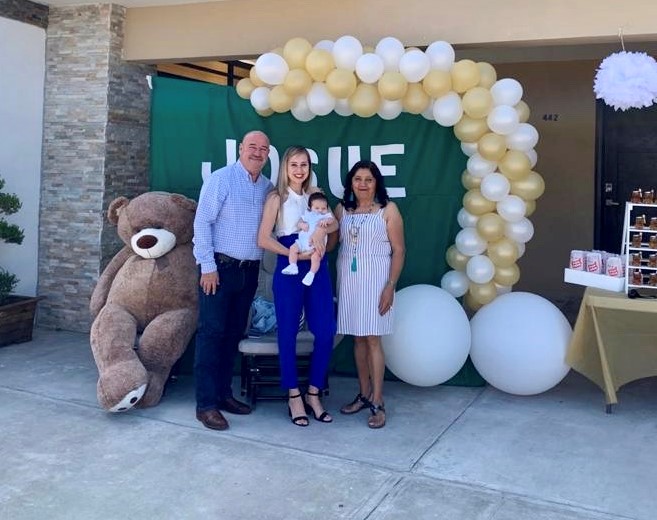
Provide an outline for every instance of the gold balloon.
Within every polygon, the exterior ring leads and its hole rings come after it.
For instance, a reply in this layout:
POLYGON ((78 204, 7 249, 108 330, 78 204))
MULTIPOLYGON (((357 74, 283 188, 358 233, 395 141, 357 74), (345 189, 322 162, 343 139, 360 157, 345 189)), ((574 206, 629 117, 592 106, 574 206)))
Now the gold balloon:
POLYGON ((467 211, 473 215, 482 215, 494 211, 496 207, 496 203, 485 198, 478 189, 471 189, 464 194, 463 201, 463 206, 467 211))
POLYGON ((518 113, 519 117, 519 123, 526 123, 529 119, 530 115, 530 111, 529 107, 526 102, 521 100, 518 104, 514 107, 518 113))
POLYGON ((290 68, 303 68, 306 62, 306 58, 313 49, 312 45, 304 38, 297 37, 289 40, 283 47, 283 56, 290 68))
POLYGON ((487 88, 479 87, 475 87, 470 89, 463 95, 462 104, 464 112, 470 117, 476 119, 487 117, 493 106, 493 100, 492 95, 487 88))
POLYGON ((349 103, 350 107, 356 115, 366 118, 375 115, 380 105, 380 98, 378 90, 374 85, 362 83, 357 86, 355 91, 349 98, 349 103))
POLYGON ((273 87, 269 94, 269 101, 270 107, 274 112, 281 113, 289 112, 294 101, 294 97, 289 94, 282 84, 273 87))
POLYGON ((490 64, 486 62, 478 62, 477 65, 480 75, 480 79, 478 85, 479 86, 489 89, 497 80, 497 74, 495 68, 490 64))
POLYGON ((451 90, 452 82, 451 74, 447 71, 437 70, 430 70, 423 80, 422 83, 423 90, 432 98, 439 98, 446 94, 451 90))
POLYGON ((541 175, 534 171, 530 171, 528 175, 520 180, 512 181, 511 183, 510 193, 518 196, 525 200, 536 200, 545 192, 545 183, 541 175))
POLYGON ((422 87, 419 83, 410 83, 406 93, 402 100, 402 105, 405 111, 412 114, 421 114, 427 107, 429 105, 430 99, 422 87))
POLYGON ((256 111, 259 115, 263 117, 267 117, 271 116, 274 112, 271 108, 269 108, 265 110, 256 110, 256 111))
POLYGON ((488 304, 494 300, 497 296, 497 290, 494 283, 491 281, 484 284, 470 283, 469 288, 469 293, 473 300, 478 303, 482 305, 488 304))
POLYGON ((458 93, 463 93, 479 84, 480 76, 479 69, 474 61, 465 59, 455 62, 451 69, 452 85, 452 90, 458 93))
POLYGON ((520 277, 520 271, 517 264, 513 263, 508 266, 496 266, 493 281, 501 285, 511 286, 515 284, 519 281, 520 277))
POLYGON ((515 150, 509 150, 506 153, 498 163, 499 170, 511 181, 517 181, 526 178, 529 174, 531 168, 531 164, 529 158, 524 152, 515 150))
POLYGON ((408 86, 408 82, 400 72, 385 71, 378 82, 378 91, 381 97, 384 99, 393 101, 402 99, 406 93, 408 86))
POLYGON ((497 162, 503 157, 507 150, 505 137, 496 133, 490 132, 482 136, 479 140, 477 150, 482 157, 488 161, 497 162))
POLYGON ((536 204, 535 200, 526 200, 525 202, 526 208, 525 217, 529 217, 530 216, 534 213, 536 208, 536 204))
POLYGON ((314 81, 319 82, 324 82, 331 71, 335 69, 335 65, 332 53, 323 49, 313 49, 307 56, 305 62, 305 68, 314 81))
POLYGON ((514 241, 506 237, 504 237, 497 241, 489 243, 487 249, 487 254, 488 256, 496 267, 506 267, 515 263, 519 256, 519 252, 518 247, 514 241))
POLYGON ((326 79, 326 87, 330 94, 336 98, 341 99, 350 97, 355 92, 357 85, 357 80, 354 73, 345 69, 333 69, 328 75, 326 79))
POLYGON ((482 177, 475 177, 466 169, 462 174, 461 178, 461 182, 464 187, 468 190, 479 189, 482 181, 482 177))
POLYGON ((474 119, 464 114, 459 121, 454 126, 453 130, 456 137, 463 142, 469 143, 473 143, 477 141, 485 134, 490 131, 487 125, 486 119, 474 119))
POLYGON ((483 305, 474 299, 474 298, 470 292, 469 292, 465 294, 463 301, 464 305, 469 309, 474 312, 477 312, 483 305))
POLYGON ((488 213, 481 215, 477 221, 476 228, 480 236, 489 242, 493 242, 499 240, 504 236, 505 226, 505 221, 496 213, 488 213))
POLYGON ((256 88, 249 78, 243 78, 239 80, 236 86, 236 90, 239 96, 244 99, 249 99, 252 91, 256 88))
POLYGON ((455 270, 464 272, 466 269, 467 262, 471 258, 461 253, 455 245, 451 245, 447 250, 445 255, 447 263, 451 268, 455 270))
POLYGON ((250 69, 249 73, 251 82, 254 86, 255 87, 259 87, 264 86, 266 85, 264 81, 263 81, 257 76, 255 66, 250 69))
POLYGON ((293 97, 306 95, 312 86, 312 79, 305 69, 291 69, 286 75, 283 84, 283 86, 288 93, 293 97))
POLYGON ((371 53, 375 53, 375 47, 370 45, 363 45, 363 54, 371 53))

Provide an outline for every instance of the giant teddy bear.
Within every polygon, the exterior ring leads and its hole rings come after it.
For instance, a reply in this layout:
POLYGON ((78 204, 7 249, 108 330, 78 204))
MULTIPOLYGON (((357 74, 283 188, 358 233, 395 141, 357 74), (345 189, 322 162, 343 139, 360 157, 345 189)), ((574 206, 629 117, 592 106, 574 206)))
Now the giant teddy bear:
POLYGON ((198 310, 197 271, 192 251, 193 221, 197 203, 181 195, 159 192, 148 192, 130 200, 120 197, 112 201, 108 210, 108 221, 118 226, 118 234, 125 245, 113 258, 101 275, 91 297, 90 309, 93 320, 90 339, 92 351, 99 373, 96 396, 101 406, 111 412, 125 411, 136 405, 140 407, 155 406, 160 400, 171 368, 183 353, 195 330, 198 310))

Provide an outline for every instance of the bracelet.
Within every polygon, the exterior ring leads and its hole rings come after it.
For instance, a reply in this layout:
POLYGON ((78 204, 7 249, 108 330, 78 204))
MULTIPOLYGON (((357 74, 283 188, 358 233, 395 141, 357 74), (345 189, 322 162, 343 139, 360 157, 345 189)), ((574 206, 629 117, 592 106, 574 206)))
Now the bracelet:
POLYGON ((388 280, 386 283, 386 285, 388 285, 394 288, 396 284, 392 280, 388 280))

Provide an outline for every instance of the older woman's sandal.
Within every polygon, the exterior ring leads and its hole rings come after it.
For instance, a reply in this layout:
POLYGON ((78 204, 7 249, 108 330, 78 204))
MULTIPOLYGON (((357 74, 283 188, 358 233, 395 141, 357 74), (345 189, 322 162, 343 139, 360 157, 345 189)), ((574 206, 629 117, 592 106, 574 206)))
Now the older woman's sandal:
POLYGON ((371 405, 370 401, 364 396, 360 392, 352 402, 344 406, 340 409, 340 413, 348 415, 357 413, 364 409, 368 409, 371 405))
POLYGON ((372 403, 370 406, 371 415, 368 419, 368 426, 372 429, 376 429, 384 427, 386 422, 385 409, 383 403, 376 405, 372 403))

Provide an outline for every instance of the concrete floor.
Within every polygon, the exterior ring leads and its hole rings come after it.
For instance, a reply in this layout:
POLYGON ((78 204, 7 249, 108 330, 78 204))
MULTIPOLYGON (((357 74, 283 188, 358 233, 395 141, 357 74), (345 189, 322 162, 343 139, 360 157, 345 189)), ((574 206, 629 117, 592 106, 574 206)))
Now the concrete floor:
MULTIPOLYGON (((657 519, 657 377, 624 386, 613 414, 605 415, 602 390, 572 371, 556 389, 535 397, 515 397, 490 388, 437 387, 420 389, 401 383, 385 383, 389 425, 377 432, 366 428, 366 413, 350 417, 336 414, 334 424, 311 423, 308 429, 291 425, 283 402, 262 402, 251 416, 228 416, 232 426, 228 432, 207 431, 194 417, 193 380, 181 376, 158 407, 111 416, 98 407, 95 395, 96 371, 86 334, 37 330, 33 342, 0 348, 0 519, 343 519, 567 520, 620 519, 649 520, 657 519)), ((356 393, 356 380, 334 377, 326 406, 334 412, 356 393)))

